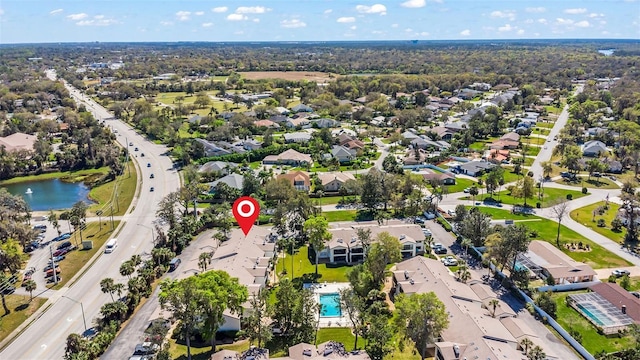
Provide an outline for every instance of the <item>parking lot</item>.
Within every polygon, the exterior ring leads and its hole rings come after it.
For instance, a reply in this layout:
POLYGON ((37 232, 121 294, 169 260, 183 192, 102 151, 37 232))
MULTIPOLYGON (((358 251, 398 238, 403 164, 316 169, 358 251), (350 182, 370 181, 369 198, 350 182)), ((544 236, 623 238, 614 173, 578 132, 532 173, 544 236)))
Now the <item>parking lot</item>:
MULTIPOLYGON (((30 256, 24 272, 26 272, 30 269, 34 269, 31 279, 35 281, 37 286, 34 295, 39 294, 46 289, 46 286, 52 284, 47 282, 45 267, 51 264, 51 254, 56 252, 59 246, 68 241, 73 244, 73 238, 67 239, 60 241, 52 241, 59 235, 56 229, 46 220, 44 221, 32 221, 30 225, 35 226, 39 225, 46 226, 46 231, 42 232, 43 238, 37 245, 39 246, 27 254, 30 256)), ((60 229, 63 234, 69 232, 70 227, 67 221, 59 220, 60 229)), ((23 284, 17 283, 18 288, 23 284)), ((39 296, 46 296, 46 293, 39 296)), ((64 274, 59 274, 59 276, 64 276, 64 274)))

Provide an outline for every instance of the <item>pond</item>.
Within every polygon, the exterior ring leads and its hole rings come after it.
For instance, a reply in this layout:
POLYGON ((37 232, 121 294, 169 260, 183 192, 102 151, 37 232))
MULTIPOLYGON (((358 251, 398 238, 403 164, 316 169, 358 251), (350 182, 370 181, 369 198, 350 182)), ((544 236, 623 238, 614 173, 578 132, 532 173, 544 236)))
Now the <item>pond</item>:
POLYGON ((81 200, 91 203, 88 197, 90 189, 83 182, 75 183, 70 183, 64 182, 59 179, 50 179, 46 180, 23 182, 0 186, 1 188, 5 188, 10 194, 22 196, 30 206, 32 211, 43 211, 67 209, 71 208, 73 204, 81 200))

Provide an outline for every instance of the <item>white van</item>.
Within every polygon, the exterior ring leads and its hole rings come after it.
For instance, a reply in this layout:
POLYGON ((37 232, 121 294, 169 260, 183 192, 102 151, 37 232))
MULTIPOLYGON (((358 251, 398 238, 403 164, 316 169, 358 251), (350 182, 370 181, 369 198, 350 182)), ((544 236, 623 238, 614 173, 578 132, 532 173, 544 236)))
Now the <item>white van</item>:
POLYGON ((111 253, 116 249, 118 245, 118 241, 117 238, 113 238, 107 242, 106 247, 104 252, 107 253, 111 253))

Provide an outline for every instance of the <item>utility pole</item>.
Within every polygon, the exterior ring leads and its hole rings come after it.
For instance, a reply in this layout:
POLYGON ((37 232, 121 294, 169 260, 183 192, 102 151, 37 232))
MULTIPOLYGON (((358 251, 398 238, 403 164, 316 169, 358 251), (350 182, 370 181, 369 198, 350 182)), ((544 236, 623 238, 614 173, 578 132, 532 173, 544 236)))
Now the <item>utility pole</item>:
POLYGON ((111 223, 112 231, 114 230, 114 226, 113 213, 113 207, 111 204, 110 208, 111 210, 110 214, 111 218, 111 223))

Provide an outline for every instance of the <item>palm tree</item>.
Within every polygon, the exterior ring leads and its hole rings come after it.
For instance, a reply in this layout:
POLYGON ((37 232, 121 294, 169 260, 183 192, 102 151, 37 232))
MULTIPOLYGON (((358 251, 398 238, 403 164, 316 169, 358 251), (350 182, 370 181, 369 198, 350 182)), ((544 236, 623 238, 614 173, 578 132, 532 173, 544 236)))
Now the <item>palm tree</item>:
POLYGON ((130 280, 131 278, 131 274, 133 274, 135 270, 135 268, 133 264, 130 260, 123 262, 120 267, 119 271, 122 276, 127 276, 130 280))
POLYGON ((135 254, 131 256, 130 260, 134 266, 135 267, 136 267, 142 263, 142 259, 140 255, 139 254, 135 254))
POLYGON ((535 345, 527 355, 528 360, 542 360, 546 359, 546 355, 541 347, 535 345))
POLYGON ((546 162, 542 162, 541 165, 543 173, 543 177, 545 178, 550 177, 550 175, 553 169, 552 164, 550 161, 544 161, 546 162))
POLYGON ((479 193, 479 191, 477 187, 476 186, 472 186, 469 190, 469 193, 472 197, 473 204, 475 204, 475 201, 476 197, 479 193))
POLYGON ((200 268, 201 268, 203 272, 207 270, 207 267, 211 260, 212 256, 213 255, 209 252, 204 252, 199 255, 199 260, 198 264, 200 268))
POLYGON ((101 291, 104 293, 108 293, 111 297, 114 302, 113 293, 115 289, 115 281, 111 278, 105 278, 100 281, 100 283, 101 291))
POLYGON ((530 348, 534 345, 532 341, 528 338, 524 338, 520 343, 521 348, 522 347, 525 354, 526 355, 529 351, 530 348))
POLYGON ((31 280, 27 280, 24 284, 26 292, 27 290, 30 294, 30 302, 33 298, 32 292, 35 290, 36 290, 37 286, 36 282, 30 279, 31 280))
POLYGON ((499 300, 495 299, 493 299, 489 302, 489 306, 491 307, 491 316, 494 317, 495 317, 495 315, 496 309, 499 304, 499 300))
POLYGON ((121 298, 122 292, 124 291, 125 287, 125 285, 121 283, 115 283, 113 287, 113 292, 117 294, 118 298, 121 298))
POLYGON ((463 282, 461 283, 466 283, 470 278, 471 277, 471 273, 470 272, 466 266, 462 266, 458 269, 457 273, 459 281, 463 282))
POLYGON ((461 246, 463 246, 465 250, 465 258, 466 258, 468 254, 468 250, 469 246, 472 246, 473 244, 471 240, 465 237, 461 242, 461 246))

